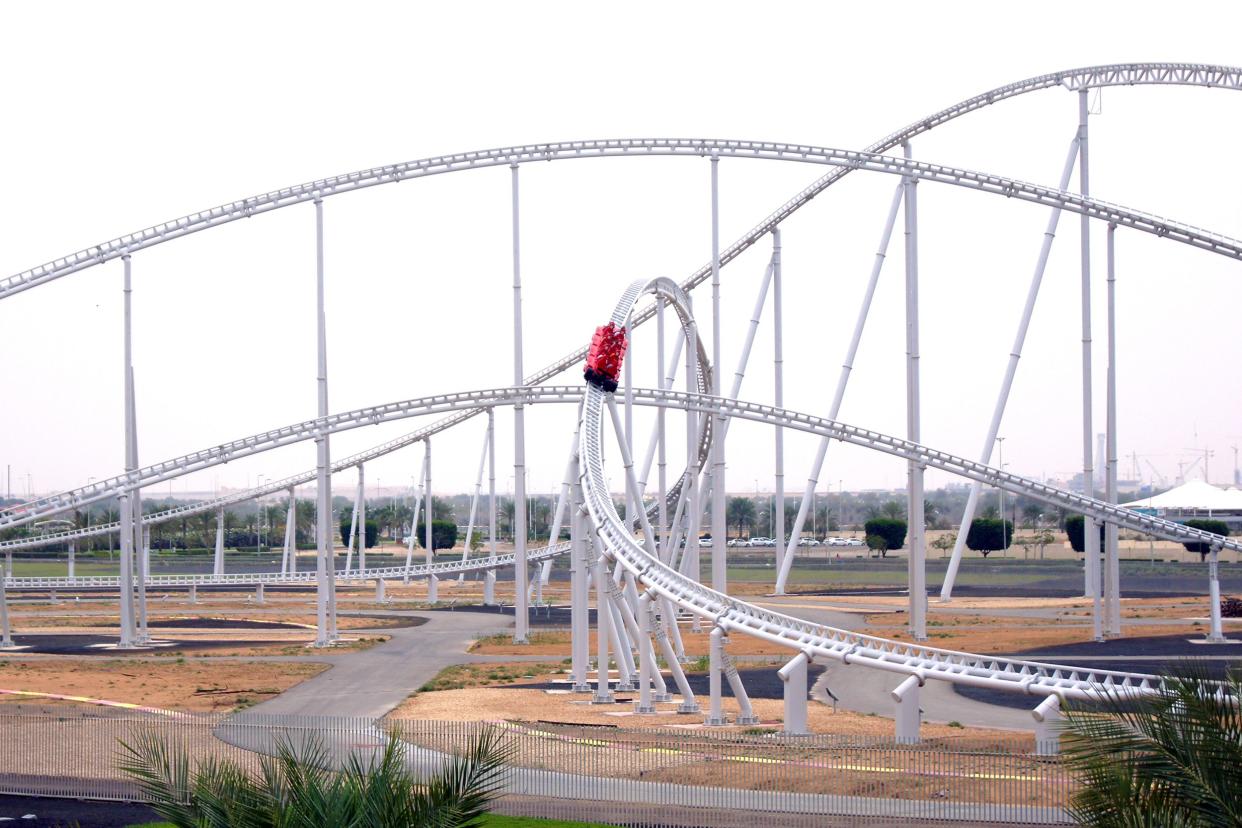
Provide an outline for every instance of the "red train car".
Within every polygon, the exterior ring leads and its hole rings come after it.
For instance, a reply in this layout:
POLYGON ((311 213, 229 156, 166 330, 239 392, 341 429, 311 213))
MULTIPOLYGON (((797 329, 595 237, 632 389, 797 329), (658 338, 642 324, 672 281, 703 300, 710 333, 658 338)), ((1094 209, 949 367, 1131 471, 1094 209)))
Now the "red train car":
POLYGON ((610 322, 595 329, 587 357, 584 372, 585 380, 609 393, 616 392, 621 368, 628 345, 626 329, 610 322))

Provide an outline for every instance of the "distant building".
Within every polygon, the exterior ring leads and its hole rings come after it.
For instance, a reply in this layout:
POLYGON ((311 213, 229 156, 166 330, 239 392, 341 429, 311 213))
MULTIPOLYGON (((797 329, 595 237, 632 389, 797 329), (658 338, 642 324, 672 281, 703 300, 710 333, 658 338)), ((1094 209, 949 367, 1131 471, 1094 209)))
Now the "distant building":
POLYGON ((1153 512, 1161 517, 1179 522, 1198 517, 1203 518, 1211 517, 1225 522, 1234 533, 1242 531, 1242 489, 1236 488, 1223 489, 1209 484, 1201 480, 1194 480, 1158 495, 1150 496, 1122 504, 1133 509, 1153 512))

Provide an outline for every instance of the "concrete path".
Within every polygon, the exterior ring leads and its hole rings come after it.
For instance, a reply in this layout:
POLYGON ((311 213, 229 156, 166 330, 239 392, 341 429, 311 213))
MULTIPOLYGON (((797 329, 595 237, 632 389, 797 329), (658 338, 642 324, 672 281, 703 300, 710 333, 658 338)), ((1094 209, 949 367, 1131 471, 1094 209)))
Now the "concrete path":
MULTIPOLYGON (((377 718, 386 714, 447 666, 468 661, 493 659, 468 656, 466 651, 472 640, 512 627, 512 620, 495 612, 457 611, 399 612, 391 615, 415 615, 428 618, 428 623, 415 627, 382 630, 391 639, 366 650, 332 655, 330 650, 316 660, 332 663, 330 669, 253 708, 254 712, 268 714, 368 717, 377 718)), ((503 660, 527 660, 523 657, 505 656, 503 660)))

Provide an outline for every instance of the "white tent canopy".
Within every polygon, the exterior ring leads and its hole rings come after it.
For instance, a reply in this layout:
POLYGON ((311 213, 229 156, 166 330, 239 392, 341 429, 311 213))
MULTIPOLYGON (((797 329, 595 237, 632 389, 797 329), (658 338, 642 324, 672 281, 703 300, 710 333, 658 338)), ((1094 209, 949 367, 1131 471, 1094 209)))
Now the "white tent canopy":
POLYGON ((1208 512, 1242 512, 1242 490, 1233 488, 1222 489, 1201 480, 1191 480, 1182 485, 1161 494, 1129 502, 1121 505, 1133 508, 1148 508, 1162 510, 1208 512))

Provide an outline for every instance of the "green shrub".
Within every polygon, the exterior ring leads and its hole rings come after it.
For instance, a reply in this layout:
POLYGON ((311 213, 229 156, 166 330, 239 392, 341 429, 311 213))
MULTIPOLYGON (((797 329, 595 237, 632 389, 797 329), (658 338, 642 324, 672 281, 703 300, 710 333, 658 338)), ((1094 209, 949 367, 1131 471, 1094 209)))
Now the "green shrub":
POLYGON ((1006 520, 987 518, 977 518, 972 521, 967 534, 966 545, 972 550, 981 552, 985 558, 992 551, 1007 549, 1013 541, 1013 522, 1006 520))
MULTIPOLYGON (((1215 519, 1202 519, 1197 518, 1184 521, 1186 526, 1224 536, 1229 536, 1229 527, 1225 522, 1215 519)), ((1183 542, 1185 547, 1188 551, 1200 553, 1202 560, 1211 549, 1211 544, 1203 542, 1183 542)))
MULTIPOLYGON (((1076 552, 1081 553, 1085 551, 1084 538, 1084 517, 1080 515, 1072 515, 1066 518, 1064 527, 1072 548, 1076 552)), ((1104 542, 1104 524, 1098 524, 1100 536, 1100 546, 1102 549, 1104 542)))
POLYGON ((907 521, 895 518, 873 518, 865 522, 864 527, 865 535, 877 535, 884 538, 888 550, 900 549, 904 546, 907 530, 907 521))

